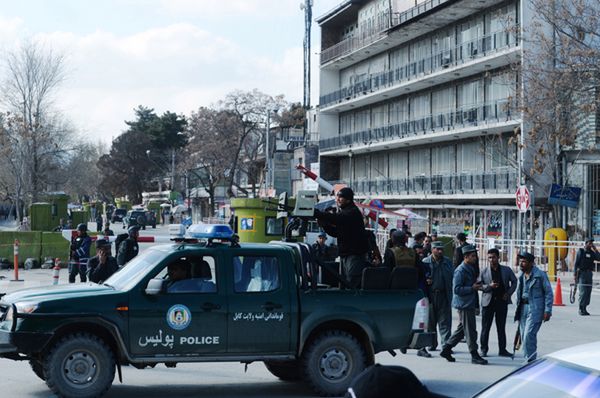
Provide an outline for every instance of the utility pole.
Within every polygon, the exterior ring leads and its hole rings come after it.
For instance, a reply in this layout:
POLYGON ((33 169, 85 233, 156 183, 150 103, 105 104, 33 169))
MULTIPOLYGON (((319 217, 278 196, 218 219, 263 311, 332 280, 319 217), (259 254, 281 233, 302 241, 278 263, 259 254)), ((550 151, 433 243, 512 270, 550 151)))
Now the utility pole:
POLYGON ((310 90, 311 68, 311 33, 313 0, 305 0, 305 2, 300 5, 300 9, 304 10, 305 18, 305 31, 303 44, 304 58, 304 92, 303 105, 304 109, 310 109, 310 90))

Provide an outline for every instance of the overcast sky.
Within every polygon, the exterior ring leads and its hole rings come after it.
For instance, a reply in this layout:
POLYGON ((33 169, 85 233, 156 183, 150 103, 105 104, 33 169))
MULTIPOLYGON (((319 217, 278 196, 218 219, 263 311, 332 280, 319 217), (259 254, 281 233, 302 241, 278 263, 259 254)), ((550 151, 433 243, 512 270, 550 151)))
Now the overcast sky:
MULTIPOLYGON (((108 143, 125 129, 123 121, 133 119, 133 109, 139 105, 155 108, 159 114, 167 110, 187 115, 198 107, 212 105, 234 89, 250 90, 256 88, 270 95, 284 94, 288 101, 301 102, 302 97, 304 13, 299 6, 305 0, 102 0, 92 1, 70 0, 0 0, 0 55, 12 50, 25 40, 34 39, 67 56, 67 80, 60 89, 56 104, 81 132, 95 142, 99 139, 108 143)), ((316 102, 318 88, 315 79, 318 75, 319 28, 314 19, 339 4, 343 0, 313 0, 313 69, 312 102, 316 102)), ((5 71, 0 69, 0 78, 5 78, 5 71)))

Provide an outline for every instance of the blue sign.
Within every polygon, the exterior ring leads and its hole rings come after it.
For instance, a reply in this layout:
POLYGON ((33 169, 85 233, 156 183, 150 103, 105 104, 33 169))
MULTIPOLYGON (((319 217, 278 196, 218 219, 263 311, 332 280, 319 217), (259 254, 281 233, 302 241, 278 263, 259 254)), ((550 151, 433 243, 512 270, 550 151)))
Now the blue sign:
POLYGON ((556 184, 552 184, 550 194, 548 200, 548 204, 557 205, 575 208, 579 205, 578 204, 581 192, 581 188, 577 187, 573 187, 563 186, 556 184))

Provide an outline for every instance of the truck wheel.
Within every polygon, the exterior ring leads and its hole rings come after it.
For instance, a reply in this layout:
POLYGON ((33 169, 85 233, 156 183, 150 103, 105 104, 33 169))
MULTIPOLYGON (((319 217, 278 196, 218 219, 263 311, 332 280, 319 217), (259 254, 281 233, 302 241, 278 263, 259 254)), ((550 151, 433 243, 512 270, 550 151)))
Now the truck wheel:
POLYGON ((313 340, 303 353, 303 363, 305 375, 315 392, 322 396, 340 396, 344 394, 354 378, 366 368, 366 355, 364 349, 354 337, 348 333, 341 331, 328 331, 313 340))
POLYGON ((52 349, 45 359, 44 370, 48 387, 57 395, 61 397, 77 397, 77 398, 102 396, 110 387, 113 381, 115 373, 115 359, 112 351, 102 340, 95 336, 85 333, 79 333, 63 337, 52 349))
POLYGON ((36 376, 38 376, 41 380, 45 381, 46 379, 44 372, 43 365, 41 361, 33 359, 29 360, 29 362, 32 369, 36 376))
POLYGON ((267 369, 271 373, 275 376, 284 381, 297 381, 301 380, 303 375, 300 362, 297 360, 292 361, 265 361, 264 363, 267 369))

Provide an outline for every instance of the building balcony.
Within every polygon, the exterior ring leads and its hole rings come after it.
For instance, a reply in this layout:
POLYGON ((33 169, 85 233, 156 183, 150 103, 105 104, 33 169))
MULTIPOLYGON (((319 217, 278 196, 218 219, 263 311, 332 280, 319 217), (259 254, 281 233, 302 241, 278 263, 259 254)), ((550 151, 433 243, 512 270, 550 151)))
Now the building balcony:
POLYGON ((321 156, 346 156, 349 148, 356 154, 390 149, 480 136, 483 131, 490 134, 501 133, 520 125, 520 114, 508 99, 504 99, 476 106, 464 107, 456 111, 431 115, 390 125, 324 139, 319 142, 321 156))
MULTIPOLYGON (((493 6, 497 4, 497 0, 429 0, 423 1, 411 8, 402 12, 395 12, 391 19, 391 26, 382 26, 375 31, 361 38, 353 37, 346 38, 336 43, 328 43, 320 53, 320 63, 322 68, 341 69, 406 42, 448 25, 493 6)), ((323 30, 336 24, 333 11, 317 20, 323 30)), ((340 14, 337 19, 345 19, 349 16, 340 14)))
POLYGON ((517 62, 520 50, 515 35, 506 31, 500 31, 475 40, 462 43, 454 48, 439 52, 429 57, 411 62, 393 70, 385 71, 367 75, 364 79, 321 96, 319 105, 322 113, 335 113, 347 111, 388 99, 429 88, 433 86, 475 75, 517 62))
POLYGON ((513 171, 491 171, 444 175, 423 176, 369 180, 357 180, 351 185, 357 195, 363 197, 375 196, 379 198, 391 197, 421 199, 451 199, 455 196, 457 200, 465 195, 489 195, 512 198, 517 185, 517 173, 513 171))

